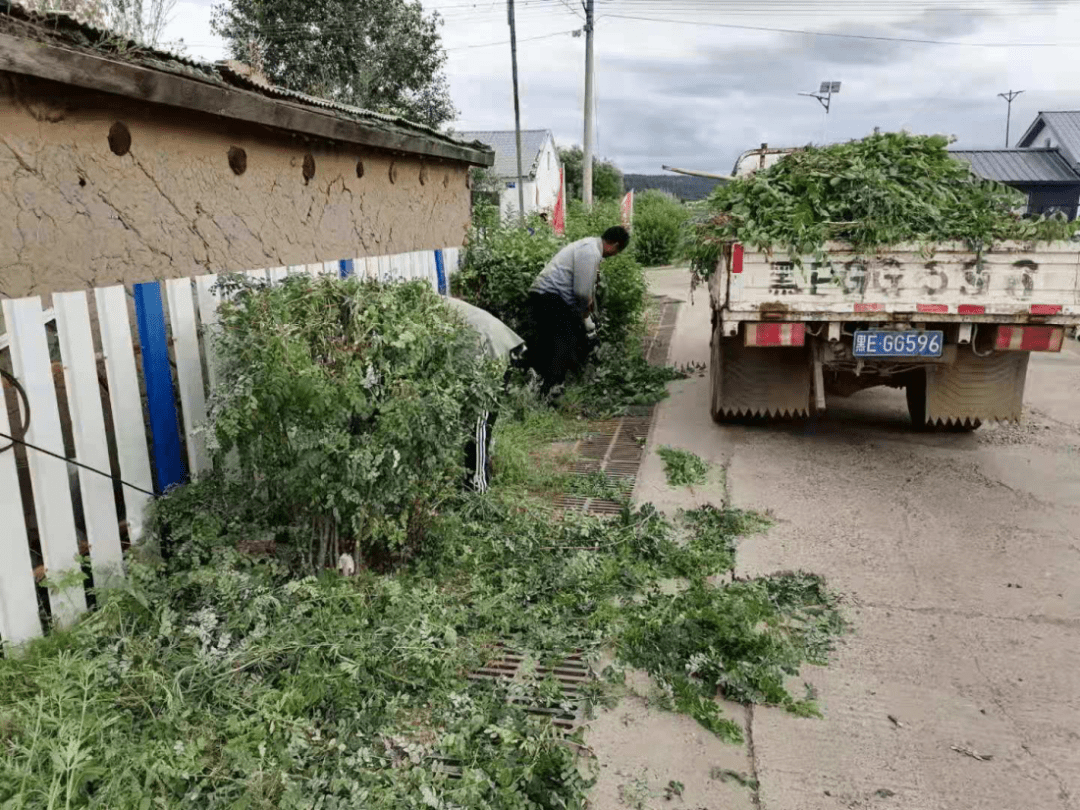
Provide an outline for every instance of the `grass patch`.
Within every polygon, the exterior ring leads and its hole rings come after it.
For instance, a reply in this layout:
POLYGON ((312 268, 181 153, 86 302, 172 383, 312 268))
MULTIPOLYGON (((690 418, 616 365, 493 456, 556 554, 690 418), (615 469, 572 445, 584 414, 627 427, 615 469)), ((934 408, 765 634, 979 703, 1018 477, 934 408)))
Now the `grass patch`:
POLYGON ((669 486, 675 487, 700 485, 705 483, 710 468, 708 464, 694 453, 680 449, 665 446, 658 449, 658 454, 664 462, 665 475, 669 486))

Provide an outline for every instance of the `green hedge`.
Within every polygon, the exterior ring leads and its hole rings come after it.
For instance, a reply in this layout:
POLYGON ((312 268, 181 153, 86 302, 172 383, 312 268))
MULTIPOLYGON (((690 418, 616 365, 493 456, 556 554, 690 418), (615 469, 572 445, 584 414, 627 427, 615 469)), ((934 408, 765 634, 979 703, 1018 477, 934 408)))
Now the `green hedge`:
POLYGON ((341 552, 353 553, 358 560, 375 564, 421 551, 426 525, 437 502, 463 475, 463 446, 477 414, 493 405, 500 373, 478 350, 476 336, 425 282, 390 285, 359 281, 293 276, 269 288, 234 276, 222 280, 231 297, 220 309, 220 328, 215 341, 222 372, 211 403, 216 449, 220 462, 235 447, 241 479, 250 483, 249 496, 295 530, 295 547, 300 565, 315 573, 336 562, 341 552))
POLYGON ((661 191, 650 190, 635 196, 632 235, 632 243, 634 254, 638 262, 647 267, 674 264, 680 257, 680 252, 691 211, 675 198, 661 191))
MULTIPOLYGON (((480 211, 465 250, 462 269, 455 280, 455 294, 488 311, 519 332, 525 327, 527 295, 534 279, 562 246, 582 238, 601 235, 606 229, 619 222, 619 207, 617 201, 598 202, 590 212, 579 203, 571 202, 568 212, 565 237, 556 236, 549 225, 537 218, 529 218, 529 226, 533 232, 520 228, 514 220, 493 221, 488 211, 480 211)), ((631 249, 618 256, 603 260, 597 285, 598 323, 601 339, 605 341, 620 341, 640 324, 647 291, 642 268, 631 249)))

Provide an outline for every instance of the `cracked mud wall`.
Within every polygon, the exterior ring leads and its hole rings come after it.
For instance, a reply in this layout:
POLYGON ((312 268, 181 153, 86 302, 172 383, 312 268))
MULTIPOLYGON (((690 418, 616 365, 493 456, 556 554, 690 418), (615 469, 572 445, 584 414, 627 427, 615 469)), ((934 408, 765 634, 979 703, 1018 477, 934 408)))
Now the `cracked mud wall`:
POLYGON ((0 297, 17 297, 132 282, 459 246, 464 240, 470 212, 466 164, 303 138, 202 114, 145 104, 0 72, 0 245, 0 297), (120 156, 112 150, 108 133, 118 121, 130 132, 130 149, 120 156))

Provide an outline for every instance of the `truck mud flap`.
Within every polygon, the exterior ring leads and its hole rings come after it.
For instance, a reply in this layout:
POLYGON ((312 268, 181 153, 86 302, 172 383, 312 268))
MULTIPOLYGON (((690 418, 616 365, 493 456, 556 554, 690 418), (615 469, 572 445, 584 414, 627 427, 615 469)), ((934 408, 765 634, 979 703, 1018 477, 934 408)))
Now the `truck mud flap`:
POLYGON ((808 347, 760 348, 746 348, 742 337, 725 338, 714 328, 710 368, 711 388, 711 414, 716 421, 761 417, 805 417, 810 415, 812 383, 812 366, 808 347))
POLYGON ((968 350, 960 350, 954 364, 927 367, 926 419, 929 424, 950 427, 972 426, 979 422, 1000 421, 1018 422, 1021 416, 1029 353, 1025 352, 996 353, 983 358, 968 350))

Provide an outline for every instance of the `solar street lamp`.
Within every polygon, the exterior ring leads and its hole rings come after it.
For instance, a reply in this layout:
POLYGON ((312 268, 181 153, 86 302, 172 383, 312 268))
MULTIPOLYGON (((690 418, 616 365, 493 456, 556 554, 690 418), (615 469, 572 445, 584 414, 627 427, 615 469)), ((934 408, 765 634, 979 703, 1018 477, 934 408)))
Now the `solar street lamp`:
POLYGON ((827 138, 828 113, 830 112, 832 96, 839 93, 841 88, 841 82, 835 81, 823 81, 820 85, 819 91, 815 93, 799 93, 800 96, 805 96, 817 99, 825 109, 825 121, 823 131, 823 146, 827 138))

